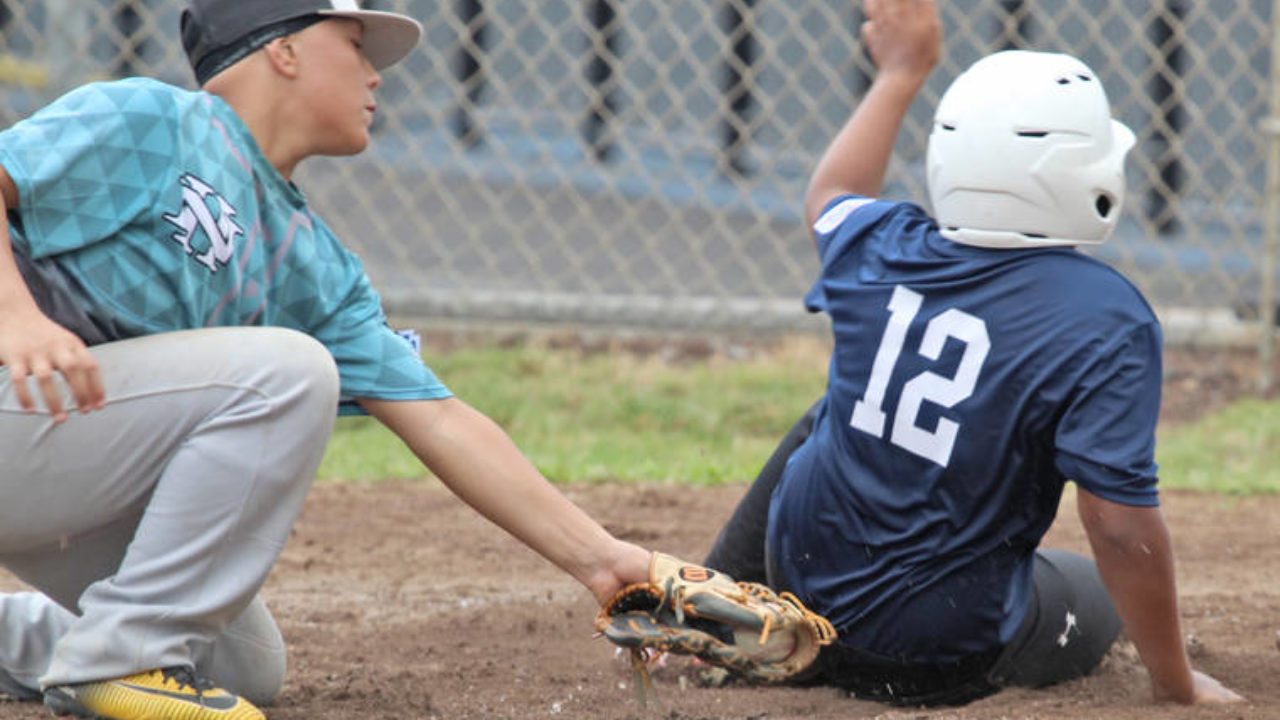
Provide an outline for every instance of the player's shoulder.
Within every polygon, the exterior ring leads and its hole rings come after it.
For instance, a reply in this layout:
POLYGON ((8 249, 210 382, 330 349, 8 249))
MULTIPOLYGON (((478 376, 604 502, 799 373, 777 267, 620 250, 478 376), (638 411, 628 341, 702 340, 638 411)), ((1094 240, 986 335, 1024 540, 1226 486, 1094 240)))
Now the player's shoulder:
POLYGON ((909 202, 853 195, 843 195, 832 198, 810 228, 823 265, 828 266, 847 256, 855 248, 890 248, 890 254, 909 252, 918 245, 913 239, 926 239, 930 231, 937 227, 920 206, 909 202))
POLYGON ((1098 319, 1110 317, 1137 323, 1155 323, 1156 316, 1147 299, 1138 287, 1119 270, 1088 253, 1074 248, 1057 248, 1038 252, 1043 256, 1037 259, 1037 265, 1044 277, 1047 292, 1060 292, 1081 315, 1091 315, 1098 319))
POLYGON ((811 231, 818 237, 829 236, 852 225, 859 227, 868 227, 891 215, 912 215, 925 216, 923 209, 913 203, 902 201, 848 194, 844 194, 831 198, 814 222, 811 231))
POLYGON ((1142 298, 1142 293, 1134 283, 1122 272, 1113 266, 1082 249, 1067 247, 1057 249, 1048 253, 1052 264, 1051 271, 1062 273, 1063 284, 1069 286, 1072 282, 1089 284, 1104 287, 1114 294, 1123 297, 1131 297, 1142 298))
POLYGON ((141 112, 166 110, 176 105, 193 101, 198 93, 155 79, 142 77, 133 77, 124 79, 97 81, 82 85, 68 92, 53 103, 66 112, 115 112, 132 114, 141 112))
POLYGON ((207 94, 189 90, 151 78, 136 77, 117 80, 96 81, 82 85, 66 93, 30 117, 33 122, 46 120, 57 124, 63 134, 74 133, 97 137, 104 133, 129 132, 135 138, 151 137, 162 128, 191 119, 191 115, 208 116, 211 111, 208 107, 207 94))
POLYGON ((18 152, 42 152, 50 148, 110 146, 118 150, 130 146, 152 145, 160 138, 174 134, 173 129, 185 115, 181 107, 192 102, 193 92, 147 77, 88 82, 63 94, 0 134, 0 145, 18 152))

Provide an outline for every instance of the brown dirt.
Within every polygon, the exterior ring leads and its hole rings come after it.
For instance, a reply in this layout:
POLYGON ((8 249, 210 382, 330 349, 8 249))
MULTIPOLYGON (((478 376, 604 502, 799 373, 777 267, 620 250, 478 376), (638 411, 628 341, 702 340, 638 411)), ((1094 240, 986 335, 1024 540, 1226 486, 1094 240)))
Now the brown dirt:
MULTIPOLYGON (((1123 644, 1091 677, 1046 690, 1009 690, 965 707, 941 710, 895 709, 851 699, 831 688, 701 687, 699 668, 679 658, 653 672, 663 711, 641 709, 632 694, 629 666, 589 630, 595 606, 584 589, 467 508, 432 479, 421 482, 317 486, 264 592, 291 646, 292 670, 283 694, 266 712, 271 720, 514 719, 618 720, 662 717, 666 720, 844 718, 901 720, 1088 720, 1280 718, 1280 496, 1239 499, 1176 491, 1163 493, 1163 506, 1177 550, 1184 629, 1197 666, 1249 697, 1249 704, 1222 708, 1155 707, 1150 703, 1147 676, 1129 646, 1123 644)), ((746 487, 740 484, 713 488, 688 488, 671 485, 566 487, 565 492, 620 537, 685 557, 700 559, 746 487)), ((1177 422, 1219 406, 1250 388, 1253 377, 1247 354, 1207 353, 1171 356, 1167 365, 1166 422, 1177 422)), ((1045 545, 1088 553, 1070 490, 1045 545)), ((0 718, 30 720, 49 717, 37 704, 0 703, 0 718)), ((10 577, 0 574, 0 589, 18 586, 10 577)))

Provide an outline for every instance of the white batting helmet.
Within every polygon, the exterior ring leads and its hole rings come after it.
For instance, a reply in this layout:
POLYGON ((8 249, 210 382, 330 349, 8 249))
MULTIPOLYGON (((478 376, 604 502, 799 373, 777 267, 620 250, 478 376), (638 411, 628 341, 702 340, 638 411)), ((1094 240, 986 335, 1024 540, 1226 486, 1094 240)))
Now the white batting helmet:
POLYGON ((1135 141, 1133 131, 1111 117, 1109 101, 1094 72, 1080 60, 1063 54, 1015 50, 994 53, 978 61, 953 81, 938 105, 927 151, 928 183, 934 212, 945 238, 970 245, 1003 248, 1101 244, 1112 234, 1120 215, 1125 189, 1123 161, 1135 141))

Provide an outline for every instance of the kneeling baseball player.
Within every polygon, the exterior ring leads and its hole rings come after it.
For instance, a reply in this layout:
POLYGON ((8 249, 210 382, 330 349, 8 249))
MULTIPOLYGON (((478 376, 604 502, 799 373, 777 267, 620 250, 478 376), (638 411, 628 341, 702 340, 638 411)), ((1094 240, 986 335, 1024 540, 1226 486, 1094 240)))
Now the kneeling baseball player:
POLYGON ((352 398, 399 436, 456 495, 583 583, 602 603, 624 584, 648 579, 650 553, 613 537, 547 483, 496 424, 452 395, 409 344, 387 327, 380 302, 357 258, 342 245, 290 178, 308 156, 359 154, 369 142, 381 70, 403 58, 418 42, 420 25, 404 15, 360 10, 353 0, 193 0, 182 14, 181 34, 200 92, 139 78, 81 86, 0 134, 0 197, 9 222, 0 229, 0 562, 36 591, 0 596, 0 691, 21 700, 42 701, 57 713, 117 720, 253 720, 281 688, 287 666, 283 639, 258 592, 285 543, 321 459, 340 397, 352 398))

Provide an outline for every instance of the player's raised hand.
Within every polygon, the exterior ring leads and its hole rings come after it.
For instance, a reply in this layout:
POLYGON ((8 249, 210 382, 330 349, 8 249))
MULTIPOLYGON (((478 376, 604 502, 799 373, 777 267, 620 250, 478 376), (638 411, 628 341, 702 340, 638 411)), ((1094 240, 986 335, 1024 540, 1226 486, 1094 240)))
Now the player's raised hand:
POLYGON ((904 72, 920 76, 927 75, 938 61, 941 50, 942 27, 935 0, 866 0, 864 4, 865 20, 861 29, 862 38, 868 52, 880 73, 904 72))
POLYGON ((38 409, 27 380, 33 380, 49 412, 58 424, 68 418, 53 376, 60 373, 69 387, 78 409, 83 413, 102 408, 104 401, 104 390, 97 361, 77 336, 49 319, 33 307, 0 314, 0 362, 8 368, 15 393, 21 406, 30 413, 38 409))

